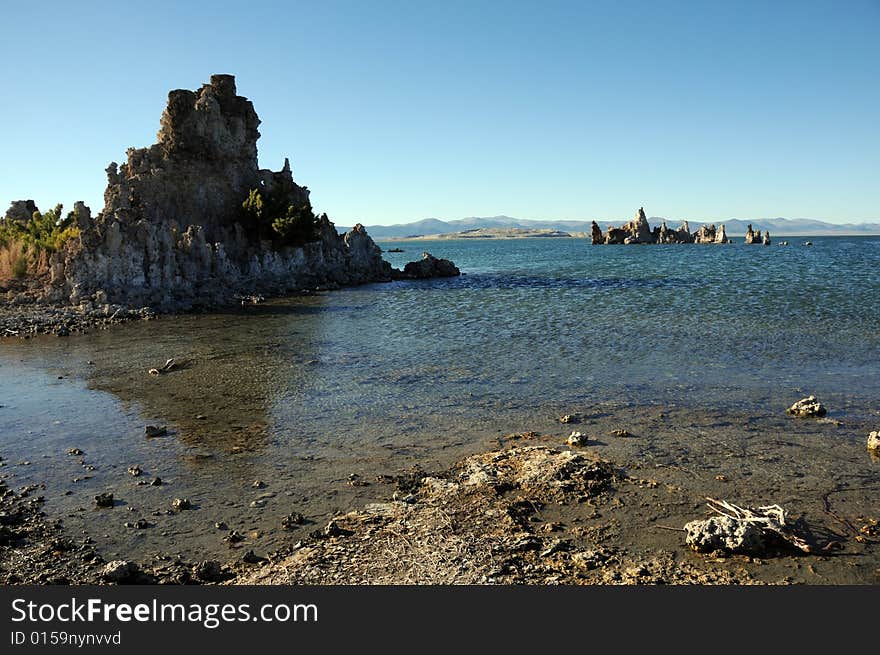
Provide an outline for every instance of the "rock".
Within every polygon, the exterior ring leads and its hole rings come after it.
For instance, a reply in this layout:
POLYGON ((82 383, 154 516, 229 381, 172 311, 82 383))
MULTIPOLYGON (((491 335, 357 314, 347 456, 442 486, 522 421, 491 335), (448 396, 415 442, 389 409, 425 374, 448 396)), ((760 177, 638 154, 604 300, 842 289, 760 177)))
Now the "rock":
POLYGON ((690 233, 688 221, 684 221, 680 227, 676 230, 672 236, 672 243, 693 243, 693 238, 690 233))
POLYGON ((591 236, 592 244, 595 245, 604 243, 605 237, 600 227, 596 222, 597 221, 592 221, 591 226, 591 236))
POLYGON ((295 512, 293 512, 283 517, 281 523, 281 527, 286 530, 290 530, 293 529, 297 526, 301 525, 306 521, 302 514, 295 512))
POLYGON ((826 408, 820 403, 816 397, 811 395, 796 402, 786 410, 788 414, 799 417, 823 417, 827 412, 826 408))
POLYGON ((249 550, 242 556, 241 561, 250 564, 254 564, 259 563, 265 561, 264 559, 256 555, 253 550, 249 550))
POLYGON ((94 498, 97 507, 102 508, 108 508, 114 506, 114 497, 112 493, 107 492, 98 493, 94 498))
POLYGON ((423 252, 421 260, 407 263, 402 272, 395 269, 393 272, 394 279, 424 279, 444 277, 452 277, 460 275, 460 271, 451 261, 444 259, 439 259, 427 252, 423 252))
POLYGON ((558 419, 560 423, 566 424, 573 423, 579 423, 579 418, 574 415, 563 415, 558 419))
POLYGON ((616 429, 609 432, 613 436, 623 438, 627 438, 633 436, 625 429, 616 429))
POLYGON ((747 228, 747 232, 745 238, 745 244, 753 244, 760 243, 761 239, 760 231, 754 231, 751 224, 748 224, 747 228))
POLYGON ((140 518, 133 522, 127 522, 123 525, 128 528, 141 529, 146 529, 153 526, 146 519, 140 518))
POLYGON ((735 553, 750 554, 760 554, 767 550, 768 543, 764 531, 759 525, 735 520, 726 516, 714 516, 704 520, 691 521, 684 526, 686 533, 686 543, 696 551, 705 553, 718 550, 735 553))
POLYGON ((150 481, 149 485, 152 486, 161 486, 163 483, 161 479, 162 478, 156 477, 154 479, 150 481))
POLYGON ((251 486, 252 488, 259 489, 265 488, 267 486, 263 481, 258 479, 253 482, 251 486))
POLYGON ((726 244, 730 242, 726 234, 726 230, 724 225, 722 224, 719 228, 716 234, 715 243, 726 244))
POLYGON ((77 448, 71 448, 67 450, 67 454, 73 456, 80 456, 84 455, 84 453, 81 449, 77 448))
POLYGON ((192 573, 198 579, 205 582, 218 582, 226 578, 221 565, 217 560, 205 560, 193 566, 192 573))
POLYGON ((769 231, 765 231, 764 234, 762 241, 762 245, 766 246, 771 245, 771 241, 769 231))
POLYGON ((139 466, 135 465, 128 467, 127 472, 134 477, 139 477, 142 473, 142 471, 139 466))
POLYGON ((323 536, 328 537, 335 537, 343 535, 343 531, 335 520, 331 520, 325 527, 322 532, 323 536))
POLYGON ((12 202, 5 214, 5 220, 16 222, 23 226, 30 222, 33 217, 34 213, 39 212, 38 208, 33 200, 17 200, 12 202))
POLYGON ((144 433, 147 438, 153 438, 165 436, 167 435, 167 428, 163 426, 162 427, 150 425, 146 425, 144 429, 144 433))
POLYGON ((572 431, 568 437, 566 441, 569 445, 578 446, 582 446, 587 444, 588 438, 580 432, 572 431))
POLYGON ((867 448, 868 450, 876 453, 880 453, 880 431, 874 431, 869 433, 867 441, 867 448))
POLYGON ((710 225, 703 224, 700 228, 693 236, 693 243, 716 243, 716 228, 714 224, 710 225))
POLYGON ((174 498, 171 504, 171 508, 175 511, 181 511, 188 510, 192 509, 192 504, 188 499, 184 498, 174 498))
POLYGON ((139 569, 136 563, 124 560, 114 560, 105 565, 101 572, 101 577, 108 582, 119 584, 132 582, 138 575, 139 569))
MULTIPOLYGON (((93 218, 90 209, 80 202, 75 205, 76 224, 80 232, 51 257, 52 278, 44 293, 75 304, 92 300, 129 307, 186 308, 196 301, 202 304, 231 303, 236 295, 276 294, 317 285, 355 284, 391 280, 391 267, 361 225, 341 237, 326 215, 314 216, 307 188, 294 183, 288 159, 279 172, 258 168, 257 149, 260 121, 250 100, 237 95, 235 79, 232 75, 212 75, 209 83, 194 91, 181 89, 170 91, 155 144, 146 148, 130 148, 124 164, 109 164, 103 211, 93 218), (256 190, 263 204, 250 203, 250 212, 242 207, 256 190), (290 226, 294 220, 307 224, 294 239, 290 226), (291 219, 283 230, 273 228, 275 220, 291 219), (295 215, 282 213, 292 206, 295 215)), ((26 201, 9 209, 16 218, 29 218, 36 206, 26 201)))
POLYGON ((643 208, 640 208, 633 220, 625 224, 622 229, 628 234, 625 239, 629 239, 629 243, 642 244, 654 243, 654 237, 648 222, 643 208))

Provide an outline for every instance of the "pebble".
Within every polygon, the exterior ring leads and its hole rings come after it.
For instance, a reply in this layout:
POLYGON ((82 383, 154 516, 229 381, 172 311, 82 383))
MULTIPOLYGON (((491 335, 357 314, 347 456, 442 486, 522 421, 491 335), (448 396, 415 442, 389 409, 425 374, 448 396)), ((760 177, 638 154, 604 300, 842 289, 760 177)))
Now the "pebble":
POLYGON ((144 433, 147 438, 153 438, 165 436, 167 435, 167 428, 163 426, 159 426, 147 425, 144 429, 144 433))
POLYGON ((114 494, 107 492, 97 494, 94 498, 97 507, 104 508, 113 507, 114 503, 114 494))
POLYGON ((141 518, 133 522, 127 522, 124 524, 126 528, 145 529, 151 527, 151 524, 145 519, 141 518))
POLYGON ((129 466, 127 470, 129 474, 133 476, 134 477, 139 477, 142 473, 142 471, 139 466, 135 465, 133 466, 129 466))
POLYGON ((173 510, 178 511, 188 510, 192 509, 192 505, 188 499, 184 498, 176 498, 172 500, 171 506, 173 510))
POLYGON ((293 512, 282 518, 281 525, 282 529, 288 530, 292 529, 296 526, 301 525, 305 522, 305 519, 301 513, 293 512))
POLYGON ((568 437, 566 441, 567 444, 575 446, 582 446, 587 444, 588 438, 583 434, 581 432, 573 431, 568 437))
POLYGON ((67 450, 67 454, 73 456, 80 456, 84 455, 84 453, 81 449, 77 448, 71 448, 67 450))

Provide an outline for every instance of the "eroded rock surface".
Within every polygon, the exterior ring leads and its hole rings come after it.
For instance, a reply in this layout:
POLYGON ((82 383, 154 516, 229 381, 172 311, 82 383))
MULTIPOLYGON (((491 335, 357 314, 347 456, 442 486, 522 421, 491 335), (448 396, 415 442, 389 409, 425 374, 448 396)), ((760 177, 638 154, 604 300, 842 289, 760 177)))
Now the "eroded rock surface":
POLYGON ((449 260, 437 258, 427 252, 423 252, 421 260, 407 263, 402 272, 394 268, 393 273, 394 279, 421 279, 443 277, 452 277, 460 275, 460 270, 449 260))
POLYGON ((278 247, 264 241, 243 214, 242 205, 253 189, 285 206, 311 208, 308 189, 294 182, 288 160, 277 173, 257 167, 258 117, 250 101, 236 94, 235 79, 229 75, 216 75, 198 91, 178 90, 170 92, 155 146, 129 150, 125 164, 110 163, 104 210, 93 219, 87 206, 76 207, 81 236, 56 257, 50 294, 53 301, 67 298, 75 303, 88 299, 132 305, 167 306, 223 302, 236 293, 281 292, 321 284, 353 284, 390 279, 390 268, 381 258, 380 251, 360 225, 341 237, 325 215, 318 219, 314 239, 296 247, 278 247))
POLYGON ((640 208, 633 219, 620 227, 609 227, 604 234, 599 225, 594 221, 591 226, 591 240, 593 245, 602 244, 610 245, 627 244, 653 244, 714 243, 723 244, 730 243, 723 225, 718 228, 714 225, 704 225, 696 232, 692 234, 688 222, 684 221, 680 227, 674 230, 670 229, 665 223, 652 229, 648 223, 644 209, 640 208))
POLYGON ((823 417, 827 412, 826 408, 822 405, 816 397, 811 395, 809 397, 801 399, 796 402, 786 410, 788 414, 799 417, 823 417))

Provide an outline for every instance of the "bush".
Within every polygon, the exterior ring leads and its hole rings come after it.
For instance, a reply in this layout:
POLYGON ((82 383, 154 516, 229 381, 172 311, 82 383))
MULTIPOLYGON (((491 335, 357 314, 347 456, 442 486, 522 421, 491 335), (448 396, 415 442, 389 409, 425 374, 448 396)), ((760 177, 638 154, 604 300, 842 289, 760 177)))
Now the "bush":
POLYGON ((45 255, 60 250, 66 241, 81 234, 76 224, 76 212, 71 212, 63 219, 61 203, 53 209, 43 213, 35 212, 30 220, 24 224, 8 218, 0 219, 0 276, 20 278, 26 275, 31 268, 37 268, 40 261, 46 262, 45 255))
POLYGON ((288 204, 285 197, 277 198, 253 188, 242 205, 242 222, 246 229, 256 234, 262 239, 271 241, 276 247, 299 246, 318 239, 317 218, 308 204, 297 206, 288 204))

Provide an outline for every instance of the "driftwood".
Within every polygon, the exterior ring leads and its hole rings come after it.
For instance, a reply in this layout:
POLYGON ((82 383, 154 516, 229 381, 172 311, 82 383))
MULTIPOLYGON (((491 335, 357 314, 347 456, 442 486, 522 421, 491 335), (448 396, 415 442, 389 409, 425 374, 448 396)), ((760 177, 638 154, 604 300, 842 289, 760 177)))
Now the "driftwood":
POLYGON ((169 372, 175 368, 176 364, 174 358, 169 358, 162 367, 156 368, 152 368, 148 371, 150 375, 155 375, 157 376, 169 372))
POLYGON ((759 527, 766 533, 770 533, 792 546, 806 553, 814 552, 812 547, 802 538, 794 534, 790 525, 786 523, 785 509, 778 505, 761 506, 755 509, 741 507, 727 501, 710 498, 707 498, 707 506, 713 511, 734 521, 759 527))

